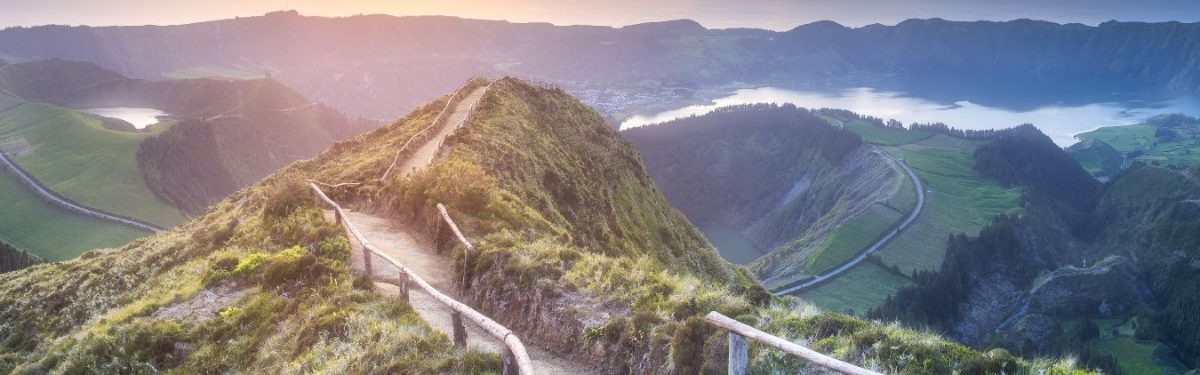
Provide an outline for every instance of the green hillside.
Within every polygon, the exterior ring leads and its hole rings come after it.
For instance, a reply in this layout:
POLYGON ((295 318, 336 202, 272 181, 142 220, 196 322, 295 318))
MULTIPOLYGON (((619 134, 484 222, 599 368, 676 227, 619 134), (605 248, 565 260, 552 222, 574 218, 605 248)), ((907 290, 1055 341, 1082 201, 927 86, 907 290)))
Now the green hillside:
POLYGON ((183 217, 179 210, 162 201, 148 188, 136 161, 137 146, 148 135, 105 129, 98 120, 76 111, 48 104, 26 103, 0 113, 0 133, 7 137, 22 137, 33 147, 30 152, 13 158, 16 163, 46 186, 67 197, 87 206, 148 221, 163 226, 172 226, 183 222, 183 217))
POLYGON ((138 237, 145 236, 145 232, 123 225, 95 219, 66 211, 49 205, 32 193, 13 176, 6 172, 0 171, 0 207, 4 208, 0 216, 0 240, 42 258, 49 260, 63 260, 75 257, 88 250, 120 246, 138 237))
POLYGON ((1200 163, 1200 120, 1182 115, 1162 115, 1149 119, 1145 123, 1133 125, 1104 127, 1076 135, 1080 142, 1067 151, 1092 174, 1102 176, 1112 176, 1125 161, 1131 162, 1138 161, 1146 164, 1166 166, 1185 169, 1200 163), (1114 152, 1083 152, 1094 147, 1086 147, 1091 143, 1107 144, 1114 152))
MULTIPOLYGON (((907 164, 922 182, 925 189, 925 207, 912 224, 876 252, 879 263, 858 265, 879 270, 860 270, 849 272, 838 280, 820 285, 801 294, 801 298, 809 299, 821 307, 836 311, 852 311, 864 313, 883 304, 890 295, 900 288, 913 283, 908 277, 916 272, 935 270, 942 264, 949 235, 959 233, 976 234, 997 215, 1022 213, 1019 203, 1020 189, 1004 187, 996 181, 982 176, 974 170, 974 150, 981 142, 918 130, 886 128, 848 119, 846 128, 864 135, 864 139, 907 164), (836 298, 845 295, 862 296, 854 299, 836 298), (885 272, 882 267, 895 268, 895 272, 885 272), (860 122, 862 126, 849 126, 860 122), (873 291, 864 294, 862 290, 873 291)), ((882 224, 872 220, 858 219, 845 223, 837 231, 866 232, 872 238, 882 232, 882 224)), ((895 205, 904 205, 911 201, 911 185, 907 185, 893 197, 895 205)), ((857 239, 856 245, 860 251, 869 240, 857 239)))

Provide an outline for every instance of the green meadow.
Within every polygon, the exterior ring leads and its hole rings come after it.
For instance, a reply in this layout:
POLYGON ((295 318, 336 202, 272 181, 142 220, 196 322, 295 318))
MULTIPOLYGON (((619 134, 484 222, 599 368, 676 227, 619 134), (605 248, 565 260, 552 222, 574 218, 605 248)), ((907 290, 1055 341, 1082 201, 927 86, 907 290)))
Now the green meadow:
POLYGON ((104 128, 99 121, 74 110, 47 104, 25 103, 0 112, 0 137, 19 136, 28 141, 34 149, 28 153, 13 159, 16 163, 49 188, 81 204, 118 214, 133 217, 167 227, 182 223, 185 219, 177 209, 158 198, 148 187, 136 162, 137 145, 151 134, 114 131, 104 128))
POLYGON ((4 207, 0 218, 0 239, 14 246, 46 260, 55 261, 73 258, 89 250, 119 246, 148 233, 127 226, 100 220, 77 214, 49 205, 30 192, 13 176, 6 172, 0 172, 0 207, 4 207))

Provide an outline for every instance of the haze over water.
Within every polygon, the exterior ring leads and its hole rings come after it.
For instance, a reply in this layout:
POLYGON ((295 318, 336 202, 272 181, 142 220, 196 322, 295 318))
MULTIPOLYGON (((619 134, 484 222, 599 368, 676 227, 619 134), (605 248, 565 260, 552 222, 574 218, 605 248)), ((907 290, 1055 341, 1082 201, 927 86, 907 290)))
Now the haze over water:
POLYGON ((622 122, 621 129, 648 125, 694 115, 702 115, 722 106, 756 103, 790 103, 800 107, 845 109, 861 114, 887 119, 897 119, 905 124, 942 122, 952 127, 963 129, 1002 129, 1026 123, 1034 124, 1061 146, 1068 146, 1076 142, 1073 136, 1099 127, 1135 124, 1155 115, 1171 113, 1182 113, 1194 116, 1200 115, 1200 98, 1189 96, 1147 99, 1122 95, 1120 100, 1100 100, 1079 104, 1049 104, 1021 109, 1010 109, 987 106, 963 100, 945 103, 903 93, 869 88, 858 88, 823 91, 802 91, 771 87, 741 89, 706 104, 693 105, 648 115, 636 115, 622 122))

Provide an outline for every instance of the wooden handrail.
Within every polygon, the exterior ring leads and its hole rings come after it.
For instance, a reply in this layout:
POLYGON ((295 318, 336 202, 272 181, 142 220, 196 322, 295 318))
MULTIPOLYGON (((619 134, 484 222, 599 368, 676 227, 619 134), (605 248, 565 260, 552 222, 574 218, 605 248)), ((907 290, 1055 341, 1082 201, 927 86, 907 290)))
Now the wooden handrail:
POLYGON ((882 375, 882 374, 862 368, 812 350, 784 339, 764 332, 714 311, 704 317, 710 324, 728 331, 730 344, 728 369, 730 374, 745 374, 747 366, 747 352, 744 337, 767 345, 825 368, 842 374, 853 375, 882 375))
MULTIPOLYGON (((382 258, 395 267, 428 294, 441 303, 457 313, 468 319, 504 343, 514 360, 519 373, 523 375, 529 375, 534 373, 532 363, 525 347, 515 333, 479 312, 439 291, 425 281, 417 274, 390 256, 376 249, 358 230, 350 221, 341 207, 324 193, 316 183, 309 182, 310 187, 322 202, 333 208, 340 224, 348 230, 355 239, 362 244, 364 250, 382 258)), ((461 237, 461 233, 457 231, 457 226, 451 225, 459 235, 461 240, 465 241, 465 237, 461 237)))
POLYGON ((407 140, 397 152, 392 162, 381 177, 379 181, 384 181, 398 162, 403 152, 418 138, 426 133, 430 129, 438 124, 454 102, 454 98, 465 88, 470 85, 470 80, 468 82, 459 88, 447 99, 447 103, 431 123, 431 124, 422 129, 407 140))
MULTIPOLYGON (((454 125, 454 131, 456 131, 465 125, 466 123, 475 113, 477 104, 482 100, 482 95, 485 95, 495 81, 493 81, 488 83, 483 89, 480 99, 470 105, 467 111, 467 115, 462 118, 458 123, 454 125)), ((429 163, 432 163, 438 156, 445 142, 446 138, 440 138, 433 154, 430 158, 429 163)))

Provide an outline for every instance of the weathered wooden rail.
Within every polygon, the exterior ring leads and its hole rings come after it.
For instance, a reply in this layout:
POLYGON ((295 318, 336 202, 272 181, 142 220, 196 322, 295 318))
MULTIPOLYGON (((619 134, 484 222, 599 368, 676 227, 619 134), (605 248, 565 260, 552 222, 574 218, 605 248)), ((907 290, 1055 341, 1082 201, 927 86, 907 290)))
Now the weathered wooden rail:
MULTIPOLYGON (((454 125, 452 131, 456 131, 464 126, 473 116, 476 112, 476 109, 479 102, 483 100, 481 96, 479 100, 471 104, 467 111, 467 113, 458 123, 454 125)), ((435 150, 428 163, 432 163, 440 154, 445 142, 446 138, 440 138, 435 150)), ((485 95, 495 81, 493 81, 488 83, 483 89, 483 94, 485 95)))
POLYGON ((729 331, 728 373, 742 375, 747 373, 748 359, 747 338, 753 340, 798 357, 822 367, 842 374, 853 375, 882 375, 882 374, 853 365, 828 356, 782 338, 764 332, 714 311, 708 314, 705 318, 710 324, 723 329, 729 331))
MULTIPOLYGON (((439 291, 424 280, 417 274, 392 257, 374 247, 349 220, 341 206, 326 195, 314 181, 308 184, 320 202, 332 208, 334 212, 336 222, 347 230, 353 239, 361 244, 363 248, 365 271, 368 277, 373 277, 371 261, 372 255, 380 257, 399 270, 399 276, 395 283, 400 289, 402 298, 407 299, 409 284, 414 284, 452 311, 454 344, 459 347, 464 347, 466 343, 466 331, 462 322, 464 318, 471 321, 505 345, 503 374, 534 374, 531 360, 523 344, 515 333, 479 312, 439 291)), ((438 207, 442 217, 458 238, 469 249, 474 249, 450 218, 443 206, 439 203, 438 207)))
POLYGON ((400 160, 406 150, 413 144, 424 137, 429 130, 437 126, 450 109, 452 105, 456 103, 455 98, 466 88, 471 86, 471 81, 469 81, 454 92, 447 100, 446 104, 431 123, 408 139, 396 153, 393 160, 381 177, 379 181, 384 181, 400 160))

